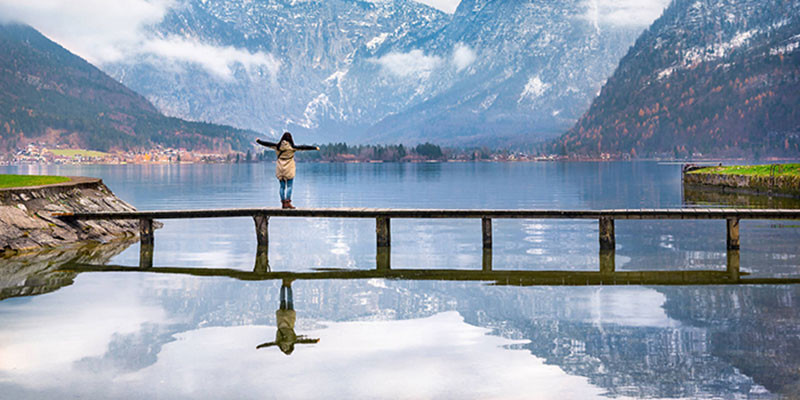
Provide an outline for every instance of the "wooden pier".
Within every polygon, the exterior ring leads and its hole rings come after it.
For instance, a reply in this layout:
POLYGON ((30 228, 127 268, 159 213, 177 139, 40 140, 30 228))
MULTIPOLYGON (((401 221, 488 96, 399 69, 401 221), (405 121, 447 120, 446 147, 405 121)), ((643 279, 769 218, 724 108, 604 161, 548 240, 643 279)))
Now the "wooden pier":
POLYGON ((255 272, 270 273, 268 258, 269 236, 269 221, 270 217, 331 218, 349 218, 374 219, 376 224, 376 263, 378 271, 391 271, 390 249, 391 245, 391 219, 480 219, 483 253, 482 272, 492 271, 492 219, 592 219, 598 221, 600 273, 615 273, 615 243, 614 220, 693 220, 706 219, 727 220, 727 275, 736 281, 739 276, 739 254, 740 240, 739 221, 743 219, 774 220, 800 220, 800 209, 732 209, 710 208, 654 209, 572 210, 491 210, 471 209, 459 210, 437 209, 320 208, 294 209, 260 208, 239 208, 235 209, 182 210, 89 213, 63 213, 54 215, 66 220, 101 220, 105 219, 140 220, 140 268, 152 268, 154 237, 153 220, 177 219, 250 217, 254 219, 257 242, 255 272))

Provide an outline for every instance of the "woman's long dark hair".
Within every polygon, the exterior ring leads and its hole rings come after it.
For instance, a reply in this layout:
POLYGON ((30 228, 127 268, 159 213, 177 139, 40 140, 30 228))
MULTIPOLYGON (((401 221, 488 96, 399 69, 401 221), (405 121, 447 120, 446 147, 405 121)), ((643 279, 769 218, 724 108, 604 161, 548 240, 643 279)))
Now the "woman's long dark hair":
POLYGON ((288 141, 290 145, 294 148, 295 146, 292 136, 289 132, 285 132, 282 136, 279 142, 284 140, 288 141))

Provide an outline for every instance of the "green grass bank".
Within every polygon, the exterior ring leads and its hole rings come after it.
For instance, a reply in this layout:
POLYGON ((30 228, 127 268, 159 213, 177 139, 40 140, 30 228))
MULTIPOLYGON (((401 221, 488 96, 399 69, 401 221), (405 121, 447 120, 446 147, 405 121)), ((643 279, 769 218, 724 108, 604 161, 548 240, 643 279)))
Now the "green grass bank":
POLYGON ((789 176, 800 177, 800 163, 794 163, 792 164, 778 164, 756 165, 708 167, 698 169, 687 172, 689 174, 716 174, 731 175, 754 176, 766 177, 775 176, 789 176))
POLYGON ((684 186, 690 188, 718 190, 724 192, 731 192, 786 196, 800 198, 800 163, 784 164, 749 165, 741 166, 718 166, 684 170, 683 177, 684 186))
POLYGON ((71 179, 67 177, 57 176, 22 175, 4 174, 0 174, 0 189, 5 188, 13 188, 24 187, 39 186, 60 183, 69 182, 71 179))

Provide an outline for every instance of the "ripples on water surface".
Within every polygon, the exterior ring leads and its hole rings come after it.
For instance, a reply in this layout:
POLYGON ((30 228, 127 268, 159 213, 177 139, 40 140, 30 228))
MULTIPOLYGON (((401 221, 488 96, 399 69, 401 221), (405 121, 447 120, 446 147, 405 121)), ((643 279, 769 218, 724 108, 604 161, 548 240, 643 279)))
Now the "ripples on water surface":
MULTIPOLYGON (((0 398, 222 398, 571 398, 620 397, 791 398, 800 392, 800 290, 797 285, 729 286, 660 286, 514 287, 475 282, 368 279, 350 280, 298 280, 292 283, 297 334, 321 339, 317 344, 298 344, 289 357, 274 347, 256 350, 256 344, 275 340, 280 282, 148 273, 51 273, 39 296, 9 297, 0 302, 0 398)), ((683 207, 680 166, 649 163, 480 163, 472 164, 299 164, 293 203, 302 207, 603 209, 683 207)), ((99 176, 119 196, 142 210, 276 206, 278 189, 273 164, 229 165, 36 167, 5 168, 6 172, 99 176)), ((726 262, 724 221, 617 221, 616 270, 724 270, 726 262)), ((270 222, 270 264, 273 271, 308 271, 326 267, 375 269, 375 222, 370 220, 272 218, 270 222)), ((494 220, 494 269, 499 270, 597 270, 598 261, 596 220, 494 220)), ((156 234, 155 266, 253 269, 256 245, 252 218, 167 221, 156 234)), ((481 269, 480 222, 471 220, 392 220, 392 267, 415 269, 481 269)), ((792 222, 741 221, 741 270, 762 277, 800 277, 800 227, 792 222)), ((47 271, 75 254, 55 252, 40 260, 6 262, 5 283, 8 287, 36 271, 47 271)), ((138 245, 96 249, 84 262, 138 266, 138 245)))

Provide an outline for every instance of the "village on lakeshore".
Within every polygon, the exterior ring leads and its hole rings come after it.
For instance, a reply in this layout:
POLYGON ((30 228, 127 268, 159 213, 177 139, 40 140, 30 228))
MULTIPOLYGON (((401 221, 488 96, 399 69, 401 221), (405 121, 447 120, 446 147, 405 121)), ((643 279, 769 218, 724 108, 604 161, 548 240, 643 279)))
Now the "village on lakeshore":
MULTIPOLYGON (((167 148, 159 146, 145 150, 104 152, 100 151, 49 146, 44 144, 29 144, 24 148, 15 152, 0 156, 0 165, 33 164, 51 165, 64 164, 96 164, 109 165, 132 164, 191 164, 246 163, 274 160, 274 151, 254 151, 221 153, 182 149, 167 148)), ((427 143, 406 149, 401 145, 375 146, 348 146, 344 144, 321 145, 321 153, 310 156, 302 155, 298 158, 311 162, 371 163, 394 162, 453 162, 486 161, 508 162, 523 161, 552 161, 566 159, 562 156, 533 154, 519 151, 479 149, 449 149, 427 143)), ((611 159, 607 155, 602 159, 611 159)))
MULTIPOLYGON (((633 159, 627 154, 615 154, 603 153, 596 157, 568 155, 543 154, 537 151, 502 150, 483 148, 449 148, 427 143, 415 146, 391 145, 349 145, 342 143, 320 145, 320 152, 299 154, 298 159, 307 162, 330 163, 373 163, 396 162, 409 163, 432 162, 535 162, 558 161, 629 161, 633 159)), ((178 164, 226 164, 274 161, 274 152, 250 150, 243 152, 232 151, 224 153, 210 151, 179 149, 157 146, 145 150, 108 152, 32 143, 22 149, 0 156, 0 165, 17 165, 24 164, 47 165, 73 165, 178 164)), ((742 159, 730 158, 709 157, 701 153, 693 153, 689 158, 676 158, 670 154, 665 153, 660 156, 641 160, 669 161, 684 162, 690 161, 713 162, 722 160, 737 161, 742 159)), ((759 161, 768 162, 779 162, 793 159, 782 157, 764 157, 759 161)))

